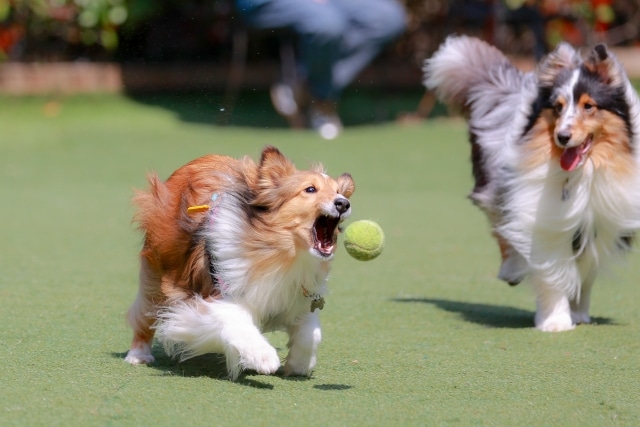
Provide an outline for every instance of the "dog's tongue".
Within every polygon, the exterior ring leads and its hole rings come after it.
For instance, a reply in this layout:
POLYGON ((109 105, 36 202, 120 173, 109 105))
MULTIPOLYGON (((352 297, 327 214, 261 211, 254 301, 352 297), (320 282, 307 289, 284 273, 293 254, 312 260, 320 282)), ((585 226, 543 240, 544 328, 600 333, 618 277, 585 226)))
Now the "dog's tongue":
POLYGON ((563 152, 560 158, 560 164, 562 168, 566 171, 573 171, 580 161, 581 157, 581 146, 566 148, 563 152))

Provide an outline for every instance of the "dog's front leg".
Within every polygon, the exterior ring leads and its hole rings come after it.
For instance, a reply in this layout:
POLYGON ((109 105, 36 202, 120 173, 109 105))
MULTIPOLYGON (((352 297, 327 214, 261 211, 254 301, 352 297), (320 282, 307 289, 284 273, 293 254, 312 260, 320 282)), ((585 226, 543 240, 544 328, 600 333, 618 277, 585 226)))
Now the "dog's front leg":
POLYGON ((254 324, 251 314, 242 307, 231 304, 213 304, 214 310, 218 307, 223 307, 220 325, 222 326, 220 332, 226 358, 228 371, 231 379, 236 380, 241 370, 249 369, 265 375, 273 374, 280 368, 280 360, 276 350, 269 343, 254 324))
POLYGON ((318 346, 321 340, 321 331, 319 317, 319 309, 307 314, 302 318, 300 322, 287 328, 289 339, 288 345, 289 351, 284 368, 285 375, 291 375, 310 376, 312 371, 316 364, 316 355, 318 346))
POLYGON ((236 380, 243 369, 254 370, 261 374, 273 374, 279 369, 281 364, 277 352, 260 332, 254 322, 251 312, 244 307, 231 301, 220 300, 211 302, 197 299, 187 302, 174 302, 160 315, 161 320, 156 327, 156 335, 169 354, 178 355, 185 359, 207 353, 225 352, 229 375, 232 380, 236 380))
POLYGON ((594 268, 587 276, 582 283, 581 292, 576 298, 570 301, 571 312, 571 316, 575 324, 586 324, 592 322, 589 313, 591 290, 596 278, 596 272, 594 268))
POLYGON ((542 331, 549 332, 560 332, 574 329, 575 325, 572 320, 569 300, 564 292, 556 289, 552 286, 534 277, 533 281, 537 294, 537 309, 535 317, 535 326, 542 331))

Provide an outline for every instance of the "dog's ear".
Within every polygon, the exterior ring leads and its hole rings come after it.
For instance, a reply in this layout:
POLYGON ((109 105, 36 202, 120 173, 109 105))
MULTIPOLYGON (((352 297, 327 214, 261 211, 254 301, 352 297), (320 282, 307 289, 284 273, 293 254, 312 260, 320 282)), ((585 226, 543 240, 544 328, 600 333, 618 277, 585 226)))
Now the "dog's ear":
POLYGON ((349 173, 344 173, 335 180, 338 184, 338 193, 349 199, 355 190, 355 184, 352 177, 349 173))
POLYGON ((626 79, 624 70, 623 68, 612 53, 608 51, 607 47, 603 44, 599 44, 594 47, 585 61, 584 66, 590 71, 598 75, 601 81, 608 85, 619 86, 623 85, 626 79))
POLYGON ((296 169, 292 162, 287 159, 278 149, 272 146, 266 146, 263 151, 258 169, 258 185, 262 188, 274 188, 278 186, 283 178, 291 175, 296 172, 296 169))
POLYGON ((538 68, 537 75, 541 86, 546 87, 552 87, 554 84, 557 77, 564 71, 575 67, 579 65, 581 61, 580 55, 572 46, 565 42, 561 42, 554 51, 549 54, 542 62, 538 68))

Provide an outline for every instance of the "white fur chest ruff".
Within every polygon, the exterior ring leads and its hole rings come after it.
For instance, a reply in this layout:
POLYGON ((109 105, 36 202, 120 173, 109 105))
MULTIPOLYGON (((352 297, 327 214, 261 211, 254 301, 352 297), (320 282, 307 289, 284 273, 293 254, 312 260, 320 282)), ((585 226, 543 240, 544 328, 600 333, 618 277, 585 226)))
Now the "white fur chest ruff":
POLYGON ((260 258, 270 248, 266 247, 256 255, 246 247, 248 221, 237 196, 230 194, 220 194, 213 199, 204 238, 211 261, 211 271, 223 298, 245 306, 254 314, 256 322, 262 325, 265 330, 276 330, 295 321, 303 315, 324 307, 327 277, 326 272, 318 266, 319 260, 305 253, 297 256, 288 268, 281 268, 276 253, 260 258))
POLYGON ((552 163, 546 164, 528 173, 511 177, 504 195, 504 221, 496 227, 496 231, 511 243, 516 251, 526 260, 529 269, 542 279, 571 296, 579 297, 581 282, 593 271, 607 264, 620 255, 625 248, 626 242, 640 226, 640 179, 637 175, 625 180, 614 179, 604 171, 597 171, 589 161, 579 170, 568 174, 552 163))

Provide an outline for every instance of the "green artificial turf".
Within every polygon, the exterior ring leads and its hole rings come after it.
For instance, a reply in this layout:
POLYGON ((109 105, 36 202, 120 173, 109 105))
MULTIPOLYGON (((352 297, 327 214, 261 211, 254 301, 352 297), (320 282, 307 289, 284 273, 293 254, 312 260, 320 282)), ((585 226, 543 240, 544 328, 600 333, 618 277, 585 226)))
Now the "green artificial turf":
MULTIPOLYGON (((255 122, 253 127, 216 127, 213 120, 190 120, 173 108, 114 95, 50 100, 42 98, 0 98, 0 426, 298 426, 422 425, 575 426, 640 425, 640 311, 638 305, 640 266, 638 255, 596 284, 591 310, 596 323, 554 335, 533 329, 534 295, 526 285, 511 288, 496 279, 499 255, 482 214, 465 198, 472 185, 465 125, 460 120, 440 119, 405 127, 391 123, 349 127, 340 139, 326 143, 310 132, 292 131, 255 122), (372 262, 354 261, 340 248, 330 279, 330 293, 322 313, 323 337, 316 370, 310 379, 247 375, 235 383, 228 381, 222 359, 211 354, 178 364, 155 347, 156 366, 134 368, 123 361, 131 336, 123 317, 136 293, 139 236, 130 221, 132 188, 145 185, 145 172, 155 169, 163 178, 188 160, 206 153, 257 156, 265 144, 275 144, 301 168, 320 160, 333 176, 349 170, 356 181, 352 219, 374 219, 384 228, 387 240, 384 254, 372 262)), ((276 333, 267 336, 285 357, 286 336, 276 333)))

